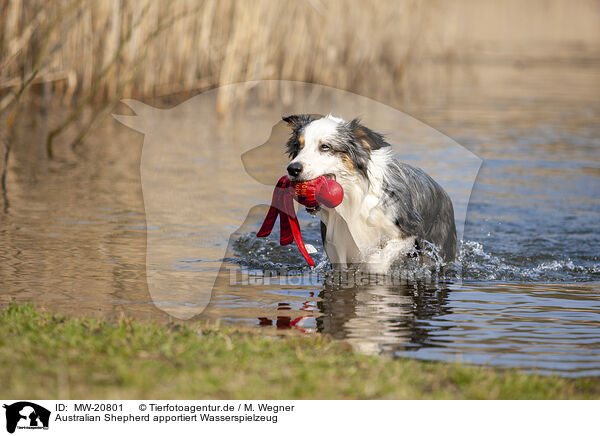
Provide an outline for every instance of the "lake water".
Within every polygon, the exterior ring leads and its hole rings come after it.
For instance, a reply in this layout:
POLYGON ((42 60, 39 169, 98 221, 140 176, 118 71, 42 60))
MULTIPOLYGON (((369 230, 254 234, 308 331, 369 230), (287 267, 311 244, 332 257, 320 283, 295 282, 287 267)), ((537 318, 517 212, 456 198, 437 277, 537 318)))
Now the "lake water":
MULTIPOLYGON (((249 175, 239 171, 241 155, 269 138, 255 138, 251 144, 238 140, 253 129, 270 129, 278 120, 255 112, 218 132, 219 141, 243 142, 245 146, 226 150, 199 149, 193 158, 203 176, 212 179, 224 192, 200 193, 206 219, 170 229, 164 244, 177 254, 178 268, 213 293, 207 308, 197 318, 269 329, 297 330, 300 334, 326 334, 346 340, 361 352, 529 369, 568 376, 600 375, 600 99, 600 77, 596 62, 581 65, 477 66, 475 86, 469 73, 444 86, 444 92, 402 109, 455 140, 483 160, 469 203, 457 206, 466 212, 459 258, 463 265, 459 276, 445 283, 368 284, 360 286, 338 286, 326 279, 327 265, 320 246, 318 222, 305 213, 300 214, 304 238, 318 247, 319 275, 310 274, 295 246, 279 247, 275 239, 257 240, 253 234, 264 215, 270 197, 268 178, 259 189, 248 183, 249 175), (296 268, 296 274, 286 280, 275 278, 267 282, 252 277, 252 271, 266 265, 276 268, 296 268), (222 273, 212 287, 217 271, 243 270, 235 280, 222 273)), ((0 302, 32 301, 45 308, 73 314, 118 318, 121 314, 163 320, 194 306, 178 293, 178 283, 158 298, 147 285, 146 255, 163 230, 149 215, 150 200, 139 175, 144 137, 108 118, 88 140, 80 157, 59 149, 60 160, 47 163, 41 156, 44 122, 34 117, 23 125, 23 135, 11 158, 5 209, 0 222, 0 302)), ((452 169, 461 162, 433 148, 404 157, 436 172, 459 192, 465 175, 452 169)), ((190 179, 175 176, 164 184, 176 193, 189 188, 190 179)), ((270 163, 260 159, 257 166, 282 164, 280 154, 270 163)), ((168 133, 174 141, 185 135, 177 128, 168 133)), ((188 111, 191 122, 204 116, 188 111)), ((366 119, 380 119, 374 114, 358 113, 366 119)), ((183 140, 194 142, 199 138, 192 136, 183 140)))

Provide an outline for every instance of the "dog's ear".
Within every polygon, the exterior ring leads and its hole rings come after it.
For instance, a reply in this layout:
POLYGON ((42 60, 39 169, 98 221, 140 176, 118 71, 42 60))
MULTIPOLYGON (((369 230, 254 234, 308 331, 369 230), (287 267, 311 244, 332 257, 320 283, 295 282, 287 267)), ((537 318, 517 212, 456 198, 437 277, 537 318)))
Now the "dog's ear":
POLYGON ((317 119, 322 117, 321 115, 309 114, 301 114, 297 115, 291 115, 282 117, 282 120, 288 124, 295 131, 299 130, 307 124, 317 119))
POLYGON ((291 115, 287 116, 283 116, 282 119, 285 122, 290 126, 293 128, 294 127, 298 124, 300 119, 300 115, 291 115))
POLYGON ((353 134, 356 139, 365 149, 370 150, 377 150, 381 148, 390 146, 390 144, 386 142, 383 136, 379 133, 375 132, 361 124, 359 118, 354 118, 349 124, 351 130, 353 134))

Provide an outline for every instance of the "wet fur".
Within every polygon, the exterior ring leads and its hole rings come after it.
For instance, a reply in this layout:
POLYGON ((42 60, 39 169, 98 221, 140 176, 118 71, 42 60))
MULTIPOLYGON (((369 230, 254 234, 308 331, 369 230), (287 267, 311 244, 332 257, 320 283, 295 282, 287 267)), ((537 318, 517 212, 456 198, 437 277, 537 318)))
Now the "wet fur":
POLYGON ((381 135, 362 125, 359 119, 347 121, 329 115, 325 117, 303 114, 282 118, 292 127, 292 134, 287 143, 286 148, 292 162, 302 162, 304 171, 296 180, 308 180, 324 174, 334 174, 345 191, 344 201, 335 209, 322 208, 319 213, 322 223, 321 230, 324 246, 332 263, 346 265, 357 263, 367 264, 369 270, 384 271, 399 257, 410 255, 430 242, 436 245, 443 260, 447 262, 454 260, 456 249, 456 232, 452 202, 444 189, 422 170, 401 162, 393 157, 390 146, 381 135), (320 151, 318 147, 324 143, 330 148, 326 151, 320 151))

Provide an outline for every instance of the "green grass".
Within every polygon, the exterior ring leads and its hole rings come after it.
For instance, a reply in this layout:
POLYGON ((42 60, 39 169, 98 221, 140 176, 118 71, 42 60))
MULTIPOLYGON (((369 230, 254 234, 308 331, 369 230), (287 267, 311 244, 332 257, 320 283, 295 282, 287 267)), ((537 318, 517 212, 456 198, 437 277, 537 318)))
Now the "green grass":
POLYGON ((600 378, 569 379, 474 367, 460 364, 431 363, 405 359, 394 360, 365 356, 351 351, 347 344, 316 335, 308 337, 293 335, 269 336, 253 330, 188 323, 168 326, 125 319, 115 324, 92 318, 68 318, 39 311, 31 304, 19 305, 11 303, 0 315, 0 396, 4 398, 50 399, 55 398, 167 399, 172 398, 250 399, 383 398, 414 399, 422 398, 517 399, 600 398, 600 378))

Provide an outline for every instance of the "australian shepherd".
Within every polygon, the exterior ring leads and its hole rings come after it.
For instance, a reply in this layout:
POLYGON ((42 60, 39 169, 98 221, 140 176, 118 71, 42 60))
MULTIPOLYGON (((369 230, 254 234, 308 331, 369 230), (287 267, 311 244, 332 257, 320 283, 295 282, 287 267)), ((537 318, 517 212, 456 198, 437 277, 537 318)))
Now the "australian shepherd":
POLYGON ((326 253, 333 265, 342 268, 352 265, 361 265, 370 272, 385 273, 396 260, 423 253, 425 247, 436 247, 435 253, 445 262, 454 261, 456 250, 456 230, 451 199, 441 186, 422 170, 399 161, 392 155, 392 148, 382 135, 362 125, 359 119, 349 121, 330 115, 324 117, 302 114, 282 118, 292 129, 292 134, 286 145, 291 161, 287 167, 289 178, 294 181, 307 181, 323 175, 336 180, 344 188, 344 199, 337 208, 320 207, 309 212, 318 214, 321 221, 321 234, 326 253))

